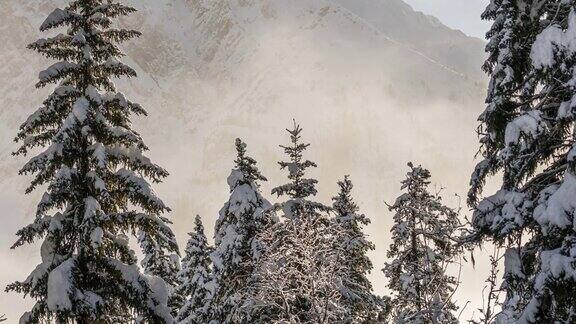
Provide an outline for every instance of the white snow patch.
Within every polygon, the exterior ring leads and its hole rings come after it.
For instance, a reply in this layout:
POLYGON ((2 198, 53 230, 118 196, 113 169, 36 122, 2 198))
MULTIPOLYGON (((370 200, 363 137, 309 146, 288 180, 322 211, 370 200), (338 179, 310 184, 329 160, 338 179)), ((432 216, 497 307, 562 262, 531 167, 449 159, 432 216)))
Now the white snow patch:
POLYGON ((549 226, 554 226, 562 229, 572 225, 574 223, 572 219, 576 210, 576 186, 576 177, 569 171, 565 173, 562 184, 559 186, 554 185, 549 187, 542 191, 538 206, 534 209, 534 218, 542 227, 545 232, 549 226))
POLYGON ((81 97, 74 103, 73 107, 72 112, 79 122, 82 123, 86 120, 88 112, 90 105, 89 101, 84 97, 81 97))
POLYGON ((98 248, 102 243, 104 234, 104 232, 101 227, 96 227, 91 234, 90 239, 91 237, 91 243, 94 248, 98 248))
POLYGON ((52 311, 61 311, 70 310, 72 307, 72 303, 70 299, 70 295, 72 292, 73 287, 72 278, 72 271, 75 266, 75 260, 71 258, 62 263, 51 272, 48 278, 47 289, 47 299, 46 301, 48 309, 52 311))
POLYGON ((227 179, 227 182, 229 186, 231 191, 238 185, 238 183, 244 180, 244 177, 242 172, 238 170, 234 169, 233 169, 227 179))
POLYGON ((58 76, 63 73, 66 73, 72 70, 76 69, 77 65, 69 62, 63 61, 64 62, 59 62, 54 64, 47 69, 42 71, 39 73, 39 77, 40 81, 44 82, 48 82, 52 79, 58 76))
POLYGON ((506 128, 505 135, 505 143, 508 145, 513 144, 517 144, 522 134, 532 136, 533 138, 537 136, 545 130, 541 115, 541 111, 534 110, 536 111, 530 111, 522 115, 517 117, 509 123, 506 128))
POLYGON ((57 8, 49 14, 49 15, 41 25, 40 29, 43 30, 50 28, 59 24, 65 21, 73 16, 69 11, 58 8, 57 8))
POLYGON ((543 30, 537 37, 532 47, 530 56, 534 67, 539 68, 552 67, 555 63, 555 52, 559 50, 568 51, 568 55, 576 52, 576 14, 573 8, 569 14, 568 23, 568 28, 564 31, 559 25, 552 25, 543 30))

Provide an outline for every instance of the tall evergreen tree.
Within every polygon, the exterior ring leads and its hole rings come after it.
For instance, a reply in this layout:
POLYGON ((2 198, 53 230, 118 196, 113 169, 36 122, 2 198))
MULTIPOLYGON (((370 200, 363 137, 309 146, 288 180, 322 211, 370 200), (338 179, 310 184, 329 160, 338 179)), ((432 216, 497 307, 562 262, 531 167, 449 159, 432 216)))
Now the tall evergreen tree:
POLYGON ((334 238, 339 228, 328 218, 327 211, 331 209, 318 202, 310 201, 309 197, 318 193, 315 187, 317 180, 305 178, 305 170, 310 167, 316 167, 315 163, 303 159, 303 153, 309 145, 300 143, 302 128, 295 123, 294 129, 290 130, 291 146, 281 146, 290 158, 289 162, 279 162, 282 169, 288 168, 290 182, 271 191, 281 196, 285 195, 289 197, 287 201, 275 205, 274 210, 282 211, 283 222, 275 224, 260 235, 260 239, 265 245, 265 251, 250 282, 250 288, 242 307, 242 322, 249 323, 255 322, 262 323, 273 322, 324 323, 337 322, 343 319, 344 310, 339 301, 340 294, 338 276, 337 251, 334 247, 334 238))
POLYGON ((160 214, 170 210, 155 193, 146 178, 158 183, 169 174, 143 154, 147 149, 139 134, 131 129, 130 115, 146 115, 141 106, 128 100, 117 90, 111 78, 136 77, 135 71, 117 60, 122 56, 118 44, 140 35, 137 31, 113 28, 113 19, 133 13, 134 9, 112 0, 73 0, 63 9, 55 9, 39 28, 42 32, 66 26, 65 33, 31 43, 28 47, 57 62, 39 75, 38 89, 56 83, 56 88, 39 109, 22 125, 16 139, 23 144, 15 154, 26 155, 31 149, 44 148, 43 152, 30 160, 21 170, 20 174, 36 174, 26 193, 39 188, 47 188, 38 206, 34 222, 17 232, 18 239, 13 248, 42 239, 42 261, 25 281, 13 283, 6 290, 20 292, 37 300, 35 306, 21 318, 21 323, 37 323, 46 321, 86 323, 101 322, 130 322, 134 320, 158 323, 173 322, 167 304, 167 287, 161 278, 142 275, 135 254, 130 248, 128 234, 141 231, 170 251, 177 251, 177 245, 167 219, 160 214))
POLYGON ((576 171, 574 134, 576 98, 575 79, 576 48, 574 42, 576 31, 576 2, 572 0, 564 1, 545 0, 541 1, 495 0, 487 8, 483 17, 493 21, 493 27, 487 35, 490 40, 487 50, 489 55, 484 67, 491 76, 486 109, 480 117, 481 153, 483 157, 472 177, 468 203, 476 209, 472 219, 471 242, 480 243, 491 239, 497 246, 507 248, 504 258, 505 267, 503 287, 507 293, 499 321, 505 323, 567 323, 576 321, 575 307, 576 303, 576 240, 575 223, 576 171), (501 175, 499 190, 485 198, 480 196, 485 182, 491 175, 501 175))
POLYGON ((347 175, 343 180, 338 182, 340 190, 337 196, 332 198, 336 224, 340 227, 339 235, 335 236, 335 249, 339 250, 338 262, 341 266, 341 272, 337 274, 342 280, 341 294, 348 311, 347 318, 349 322, 358 323, 377 319, 380 313, 385 308, 384 301, 373 293, 372 285, 366 276, 374 268, 366 253, 375 249, 374 244, 370 242, 363 232, 363 227, 370 224, 370 219, 363 214, 359 214, 359 207, 354 201, 352 196, 353 184, 347 175))
POLYGON ((257 168, 257 162, 246 153, 247 144, 236 138, 237 157, 235 161, 235 167, 228 178, 231 195, 220 211, 215 230, 215 250, 211 256, 214 266, 214 279, 217 290, 213 305, 214 319, 220 322, 231 322, 231 319, 237 311, 237 307, 242 303, 242 291, 245 287, 253 271, 258 257, 261 252, 259 243, 256 238, 263 230, 273 222, 272 213, 264 213, 273 206, 260 193, 259 181, 268 181, 257 168))
POLYGON ((445 273, 457 250, 453 242, 453 233, 459 225, 458 214, 453 210, 443 205, 440 196, 428 192, 430 172, 420 166, 416 167, 409 163, 410 170, 402 184, 403 193, 389 209, 395 213, 392 231, 392 243, 387 254, 391 261, 385 265, 384 272, 389 281, 388 287, 394 292, 391 303, 393 310, 394 323, 458 323, 453 313, 457 308, 451 300, 451 296, 457 284, 457 279, 445 273))
POLYGON ((177 294, 184 297, 185 301, 176 318, 178 323, 187 324, 208 323, 210 320, 210 310, 214 293, 214 286, 212 276, 211 263, 209 255, 211 251, 204 233, 204 228, 200 216, 196 216, 194 232, 189 233, 189 240, 187 244, 181 270, 178 275, 180 284, 177 288, 177 294))

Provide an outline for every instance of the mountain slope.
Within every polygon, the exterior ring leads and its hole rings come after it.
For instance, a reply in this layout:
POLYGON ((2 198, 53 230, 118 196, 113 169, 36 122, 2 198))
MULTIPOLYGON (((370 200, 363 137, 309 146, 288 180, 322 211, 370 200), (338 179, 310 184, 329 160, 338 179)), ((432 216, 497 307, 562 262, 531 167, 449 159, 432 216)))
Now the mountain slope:
MULTIPOLYGON (((180 93, 190 94, 180 85, 201 82, 199 92, 189 101, 203 107, 208 105, 223 108, 244 98, 265 93, 260 87, 250 90, 244 86, 259 80, 283 83, 294 81, 299 84, 306 82, 306 88, 314 86, 337 88, 344 83, 348 87, 351 81, 358 86, 378 83, 386 97, 397 100, 401 104, 417 106, 434 100, 447 98, 460 103, 476 99, 483 93, 478 74, 482 54, 468 55, 469 49, 476 47, 474 52, 479 52, 479 41, 448 29, 432 18, 413 11, 409 6, 398 0, 296 0, 288 3, 284 1, 252 0, 205 1, 197 0, 145 0, 132 2, 141 11, 123 23, 143 31, 145 37, 127 47, 128 57, 138 65, 142 76, 153 81, 143 85, 140 80, 138 91, 152 92, 155 98, 170 97, 180 93), (446 48, 429 44, 446 42, 446 48)), ((28 92, 40 67, 46 64, 23 49, 24 45, 39 35, 34 30, 55 4, 61 4, 62 0, 22 1, 9 0, 1 2, 1 11, 7 18, 0 30, 0 37, 7 46, 0 54, 0 58, 5 62, 3 74, 8 75, 11 82, 0 85, 4 100, 12 104, 22 96, 18 89, 28 92)), ((190 113, 189 107, 174 107, 173 109, 190 113)), ((33 102, 40 103, 39 97, 27 97, 33 102)))
POLYGON ((468 78, 474 81, 482 81, 485 77, 478 64, 484 59, 484 42, 479 39, 466 36, 463 32, 451 29, 444 25, 435 17, 414 11, 409 5, 400 0, 330 0, 349 10, 392 38, 422 53, 432 59, 463 74, 468 78))

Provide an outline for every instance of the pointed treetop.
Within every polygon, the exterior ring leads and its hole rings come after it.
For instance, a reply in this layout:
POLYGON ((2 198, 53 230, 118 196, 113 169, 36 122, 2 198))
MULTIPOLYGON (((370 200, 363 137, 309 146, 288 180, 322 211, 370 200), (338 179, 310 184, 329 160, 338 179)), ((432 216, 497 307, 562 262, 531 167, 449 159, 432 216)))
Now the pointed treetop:
POLYGON ((179 310, 176 319, 176 323, 205 323, 209 322, 209 306, 213 297, 214 287, 211 278, 211 272, 209 255, 210 251, 204 231, 201 218, 198 214, 195 219, 195 226, 194 231, 188 234, 190 238, 187 243, 185 255, 182 261, 182 268, 179 274, 179 278, 181 283, 175 291, 185 298, 185 303, 179 310))
MULTIPOLYGON (((188 243, 187 249, 189 249, 191 245, 195 245, 195 248, 200 247, 206 247, 208 243, 205 234, 205 232, 201 216, 196 214, 195 219, 195 224, 193 232, 188 233, 190 239, 188 243)), ((185 259, 189 257, 188 255, 185 255, 185 259)), ((187 254, 191 251, 186 251, 187 254)))
POLYGON ((456 244, 454 234, 459 227, 458 212, 442 204, 441 197, 437 194, 432 194, 427 191, 430 175, 430 171, 409 162, 410 169, 402 183, 403 192, 389 208, 393 213, 392 242, 387 253, 389 260, 383 270, 389 280, 388 286, 393 293, 392 306, 394 310, 393 314, 395 323, 406 322, 431 323, 458 323, 453 313, 458 307, 451 301, 452 293, 458 285, 458 279, 446 273, 446 267, 452 263, 459 250, 456 244))
POLYGON ((267 181, 267 179, 262 175, 258 169, 256 160, 251 157, 247 155, 247 144, 239 138, 237 138, 235 143, 237 152, 237 157, 235 161, 236 165, 236 169, 242 173, 244 180, 249 182, 253 182, 258 185, 257 181, 267 181))
POLYGON ((236 165, 228 178, 228 183, 230 187, 230 196, 221 209, 215 225, 214 236, 214 249, 210 256, 213 267, 213 280, 215 289, 213 302, 211 306, 212 320, 223 323, 234 322, 231 318, 238 311, 243 299, 243 291, 256 265, 257 259, 263 248, 258 239, 259 234, 274 220, 274 213, 266 212, 272 206, 262 195, 257 181, 266 181, 256 166, 257 162, 246 154, 246 145, 241 139, 236 139, 237 158, 235 161, 236 165))
POLYGON ((74 0, 64 9, 58 8, 53 11, 42 24, 40 28, 41 31, 45 31, 51 29, 56 28, 79 21, 86 17, 90 17, 92 22, 103 28, 109 28, 113 22, 108 18, 115 18, 119 16, 123 16, 128 15, 136 11, 134 8, 108 0, 74 0))
POLYGON ((348 175, 342 180, 338 182, 340 189, 339 193, 333 199, 333 209, 335 213, 335 220, 339 227, 335 238, 336 248, 339 252, 338 262, 342 267, 339 274, 342 284, 341 290, 343 303, 349 310, 345 322, 356 323, 365 322, 371 318, 375 319, 384 308, 384 301, 373 293, 372 286, 366 275, 372 270, 373 266, 366 254, 376 248, 364 232, 364 226, 370 224, 370 219, 363 214, 359 213, 359 208, 352 196, 353 185, 348 175))
POLYGON ((179 275, 180 279, 186 281, 192 278, 186 278, 186 272, 194 270, 191 269, 192 263, 199 262, 199 255, 202 255, 208 261, 209 248, 207 239, 204 232, 204 228, 201 216, 196 215, 195 219, 195 223, 194 230, 188 234, 189 238, 184 255, 184 257, 182 260, 182 267, 181 271, 179 275))
POLYGON ((204 229, 201 217, 200 215, 196 215, 195 218, 195 232, 199 234, 203 234, 204 230, 204 229))
POLYGON ((306 169, 312 167, 317 167, 316 163, 303 159, 303 152, 308 148, 310 144, 305 144, 300 142, 302 129, 294 119, 294 126, 293 130, 287 129, 290 136, 292 146, 280 146, 289 157, 289 162, 278 162, 282 170, 288 168, 289 173, 288 178, 293 182, 273 189, 271 194, 277 194, 278 196, 287 195, 295 199, 300 199, 316 195, 317 191, 315 187, 318 181, 314 179, 308 179, 304 177, 306 169))
POLYGON ((346 175, 343 180, 337 182, 340 189, 339 193, 334 197, 332 198, 333 202, 332 208, 336 213, 336 219, 342 226, 344 223, 348 223, 355 228, 361 225, 367 225, 371 223, 370 219, 363 214, 358 213, 360 209, 354 200, 352 193, 354 186, 348 174, 346 175))
POLYGON ((409 191, 413 191, 418 190, 421 188, 426 188, 430 184, 429 180, 431 176, 430 171, 424 168, 420 165, 416 166, 411 162, 407 164, 410 169, 407 173, 406 179, 402 181, 402 185, 401 189, 408 188, 409 191))
POLYGON ((337 196, 332 198, 333 202, 333 206, 338 215, 342 215, 343 216, 348 214, 358 212, 359 208, 355 202, 353 201, 352 192, 354 186, 350 179, 349 175, 346 175, 343 180, 337 182, 340 190, 337 196))

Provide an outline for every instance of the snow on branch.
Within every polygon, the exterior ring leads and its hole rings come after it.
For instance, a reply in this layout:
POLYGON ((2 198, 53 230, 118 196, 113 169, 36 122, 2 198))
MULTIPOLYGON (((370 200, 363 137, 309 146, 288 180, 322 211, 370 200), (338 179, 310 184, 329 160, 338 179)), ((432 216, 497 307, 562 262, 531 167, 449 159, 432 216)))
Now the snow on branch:
POLYGON ((79 17, 78 14, 65 9, 57 8, 51 13, 49 15, 41 25, 40 28, 41 31, 45 31, 49 29, 56 28, 64 25, 79 17))

